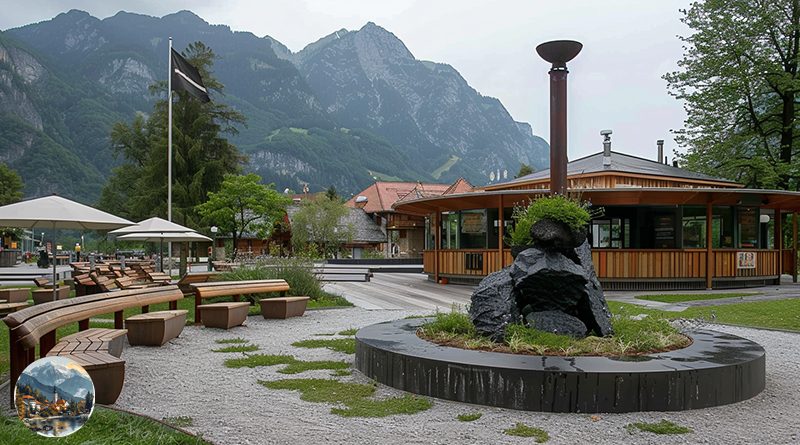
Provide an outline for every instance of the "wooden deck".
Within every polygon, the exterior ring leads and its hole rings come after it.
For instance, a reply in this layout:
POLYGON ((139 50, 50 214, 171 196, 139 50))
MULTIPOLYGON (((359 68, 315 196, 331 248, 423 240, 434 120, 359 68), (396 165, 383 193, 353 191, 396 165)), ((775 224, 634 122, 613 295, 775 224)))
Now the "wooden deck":
POLYGON ((379 309, 399 310, 404 309, 421 309, 433 311, 449 311, 453 304, 464 306, 468 304, 474 287, 465 285, 439 285, 427 280, 426 274, 394 273, 375 274, 370 282, 329 283, 323 286, 326 291, 345 296, 351 302, 359 307, 372 310, 379 309))

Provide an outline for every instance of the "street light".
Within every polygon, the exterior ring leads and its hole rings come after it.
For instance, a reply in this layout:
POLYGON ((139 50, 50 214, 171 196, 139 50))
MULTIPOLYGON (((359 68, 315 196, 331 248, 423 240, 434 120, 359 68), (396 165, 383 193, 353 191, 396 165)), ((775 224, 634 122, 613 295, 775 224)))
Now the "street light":
POLYGON ((213 267, 212 263, 212 259, 215 257, 216 239, 216 235, 218 231, 219 230, 217 226, 212 226, 210 229, 213 238, 212 243, 211 252, 211 256, 209 256, 208 263, 208 271, 212 271, 213 267))

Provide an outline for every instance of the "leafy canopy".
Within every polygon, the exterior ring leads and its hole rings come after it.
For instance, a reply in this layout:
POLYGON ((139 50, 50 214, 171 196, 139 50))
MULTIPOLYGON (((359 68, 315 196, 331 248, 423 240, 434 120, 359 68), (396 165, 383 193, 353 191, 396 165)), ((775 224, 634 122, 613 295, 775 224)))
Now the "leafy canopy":
POLYGON ((515 224, 509 231, 509 244, 516 246, 527 245, 532 243, 530 232, 531 227, 543 218, 561 222, 575 230, 585 227, 592 218, 592 214, 588 209, 589 204, 581 202, 575 199, 561 195, 552 195, 534 200, 527 206, 515 206, 512 216, 515 224))
POLYGON ((346 222, 345 218, 349 213, 350 209, 338 199, 332 199, 325 195, 319 195, 312 199, 308 199, 301 201, 299 208, 292 216, 291 227, 291 241, 295 253, 312 251, 320 254, 327 258, 335 256, 341 250, 342 245, 352 240, 355 232, 354 227, 346 222))
MULTIPOLYGON (((206 86, 212 93, 212 102, 202 103, 181 90, 174 93, 177 98, 173 105, 173 220, 190 227, 199 228, 201 224, 200 217, 196 212, 197 206, 206 200, 209 192, 216 192, 220 187, 226 174, 237 173, 244 158, 225 137, 237 134, 236 125, 245 123, 243 115, 229 107, 215 101, 213 93, 221 94, 224 86, 212 75, 211 70, 215 56, 212 50, 199 41, 190 45, 182 55, 199 70, 206 86)), ((164 99, 157 102, 149 118, 139 115, 130 123, 119 122, 112 128, 111 139, 115 154, 123 159, 123 163, 114 170, 102 192, 99 207, 134 221, 156 215, 167 216, 167 189, 168 101, 164 99)), ((167 82, 159 82, 151 86, 151 92, 166 97, 167 82)))
POLYGON ((689 149, 682 157, 687 168, 716 176, 720 176, 757 188, 775 188, 797 190, 800 185, 800 172, 796 158, 797 151, 798 113, 797 104, 800 81, 798 77, 798 62, 800 55, 800 2, 793 0, 705 0, 693 2, 683 13, 682 20, 691 30, 688 36, 680 38, 684 43, 684 58, 678 62, 679 70, 665 75, 671 94, 684 102, 687 115, 684 128, 677 132, 676 142, 689 149))
POLYGON ((0 205, 5 205, 20 201, 23 196, 23 183, 19 174, 4 163, 0 163, 0 205))
POLYGON ((274 185, 263 185, 259 176, 253 173, 246 175, 225 175, 219 192, 208 192, 208 201, 197 206, 196 210, 209 224, 218 226, 223 233, 232 233, 235 247, 244 232, 255 234, 259 238, 264 239, 269 237, 275 225, 281 222, 291 200, 274 190, 274 185))

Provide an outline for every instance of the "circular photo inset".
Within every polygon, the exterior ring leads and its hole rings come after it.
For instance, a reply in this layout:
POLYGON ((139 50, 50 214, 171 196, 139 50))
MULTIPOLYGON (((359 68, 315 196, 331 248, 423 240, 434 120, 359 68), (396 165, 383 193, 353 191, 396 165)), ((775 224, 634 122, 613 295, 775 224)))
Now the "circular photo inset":
POLYGON ((60 437, 69 435, 81 428, 90 417, 95 403, 95 394, 93 382, 83 367, 68 358, 54 356, 39 359, 25 368, 16 383, 14 400, 19 418, 31 430, 41 435, 51 437, 60 437))

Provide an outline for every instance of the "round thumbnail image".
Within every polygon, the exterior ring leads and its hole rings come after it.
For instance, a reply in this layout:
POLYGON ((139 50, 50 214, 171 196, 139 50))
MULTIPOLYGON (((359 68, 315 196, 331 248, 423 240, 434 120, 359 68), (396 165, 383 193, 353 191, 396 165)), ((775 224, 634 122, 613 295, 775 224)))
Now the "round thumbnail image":
POLYGON ((93 382, 84 368, 72 360, 64 357, 44 357, 27 366, 17 381, 15 388, 15 404, 19 418, 31 430, 41 435, 51 437, 55 436, 59 437, 66 436, 80 429, 91 416, 95 402, 95 394, 93 382))

